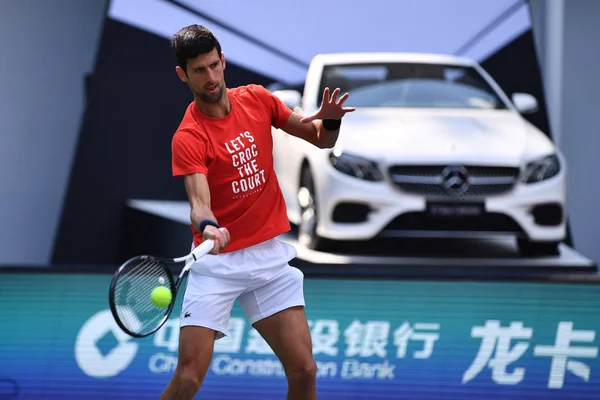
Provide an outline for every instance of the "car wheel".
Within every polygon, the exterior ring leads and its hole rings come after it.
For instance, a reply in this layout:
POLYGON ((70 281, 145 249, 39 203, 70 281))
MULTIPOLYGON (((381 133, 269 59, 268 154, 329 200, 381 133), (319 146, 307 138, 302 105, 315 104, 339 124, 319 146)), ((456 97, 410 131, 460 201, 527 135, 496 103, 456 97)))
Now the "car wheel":
POLYGON ((559 242, 534 242, 527 239, 518 239, 517 243, 520 253, 525 256, 542 256, 559 255, 559 242))
POLYGON ((324 249, 325 245, 325 240, 319 237, 316 233, 318 217, 317 211, 315 191, 312 175, 308 166, 304 166, 302 170, 300 183, 297 197, 300 206, 301 216, 298 232, 298 239, 301 244, 309 249, 318 250, 324 249))

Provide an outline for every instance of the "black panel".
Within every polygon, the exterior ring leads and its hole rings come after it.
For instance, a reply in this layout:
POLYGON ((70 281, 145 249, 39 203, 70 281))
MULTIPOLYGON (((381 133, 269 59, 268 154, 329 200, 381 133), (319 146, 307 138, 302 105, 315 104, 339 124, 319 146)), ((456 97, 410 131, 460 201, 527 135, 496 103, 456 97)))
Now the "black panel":
POLYGON ((176 257, 187 254, 191 250, 192 238, 192 233, 191 229, 188 225, 134 208, 124 205, 118 252, 117 255, 118 259, 122 261, 141 254, 148 254, 166 257, 176 257))
MULTIPOLYGON (((53 263, 111 263, 117 261, 118 243, 125 201, 130 198, 151 199, 185 200, 186 196, 182 181, 171 176, 171 138, 192 98, 189 88, 178 79, 168 40, 107 18, 94 73, 90 78, 86 109, 54 250, 53 263)), ((273 80, 228 62, 225 78, 229 87, 253 83, 271 85, 273 80)))
POLYGON ((482 67, 496 80, 509 97, 515 92, 523 92, 531 94, 537 98, 539 105, 539 112, 524 115, 525 118, 552 138, 547 112, 544 90, 532 31, 528 30, 513 40, 481 63, 482 67))

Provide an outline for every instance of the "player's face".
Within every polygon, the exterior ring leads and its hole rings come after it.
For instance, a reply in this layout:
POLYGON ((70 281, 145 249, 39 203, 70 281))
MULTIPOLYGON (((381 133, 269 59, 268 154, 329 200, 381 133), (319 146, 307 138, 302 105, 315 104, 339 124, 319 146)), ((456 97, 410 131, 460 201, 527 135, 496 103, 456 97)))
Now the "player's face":
POLYGON ((209 53, 200 55, 194 59, 187 60, 187 75, 178 67, 178 74, 183 81, 187 82, 197 98, 208 103, 216 103, 220 101, 224 93, 225 89, 224 75, 225 61, 223 53, 220 58, 215 48, 209 53))

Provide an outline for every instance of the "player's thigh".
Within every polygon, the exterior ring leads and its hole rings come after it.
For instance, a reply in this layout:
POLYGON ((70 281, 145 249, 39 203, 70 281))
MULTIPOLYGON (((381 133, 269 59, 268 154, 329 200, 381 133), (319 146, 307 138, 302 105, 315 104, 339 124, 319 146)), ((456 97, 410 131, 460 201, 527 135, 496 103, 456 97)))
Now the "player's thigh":
POLYGON ((296 268, 289 266, 285 266, 278 275, 271 278, 265 284, 254 290, 243 294, 240 298, 240 303, 248 319, 253 326, 269 344, 282 363, 286 370, 304 370, 313 366, 312 343, 307 319, 304 311, 303 276, 302 272, 296 268))
POLYGON ((273 350, 275 354, 279 359, 287 373, 312 373, 316 372, 316 366, 312 351, 312 342, 309 327, 303 306, 293 306, 260 320, 252 325, 261 335, 273 350))
POLYGON ((303 273, 298 269, 285 264, 277 274, 263 278, 255 279, 254 284, 255 288, 242 294, 239 298, 240 304, 246 316, 251 324, 291 307, 305 305, 304 296, 304 289, 303 285, 304 277, 303 273))
POLYGON ((200 384, 204 378, 213 356, 215 340, 219 339, 226 335, 231 310, 236 299, 244 289, 244 285, 237 285, 225 279, 217 278, 194 273, 190 273, 183 298, 180 319, 179 353, 177 371, 180 380, 196 385, 200 384))
POLYGON ((196 274, 190 274, 183 298, 180 319, 180 327, 183 328, 187 326, 208 328, 217 332, 217 340, 226 335, 226 333, 232 307, 239 296, 245 289, 245 285, 238 281, 231 280, 196 274))

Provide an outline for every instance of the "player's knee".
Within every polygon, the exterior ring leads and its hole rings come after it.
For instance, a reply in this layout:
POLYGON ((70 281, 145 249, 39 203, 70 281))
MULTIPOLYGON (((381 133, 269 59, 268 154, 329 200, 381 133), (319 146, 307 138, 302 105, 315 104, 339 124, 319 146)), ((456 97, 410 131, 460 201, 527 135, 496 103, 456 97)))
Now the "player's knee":
POLYGON ((178 381, 181 389, 185 392, 195 392, 199 390, 204 378, 201 370, 194 367, 194 365, 190 363, 181 365, 178 369, 178 381))
POLYGON ((314 385, 316 381, 317 367, 315 360, 311 358, 306 361, 291 368, 287 375, 288 375, 288 380, 292 383, 297 387, 309 387, 314 385))

